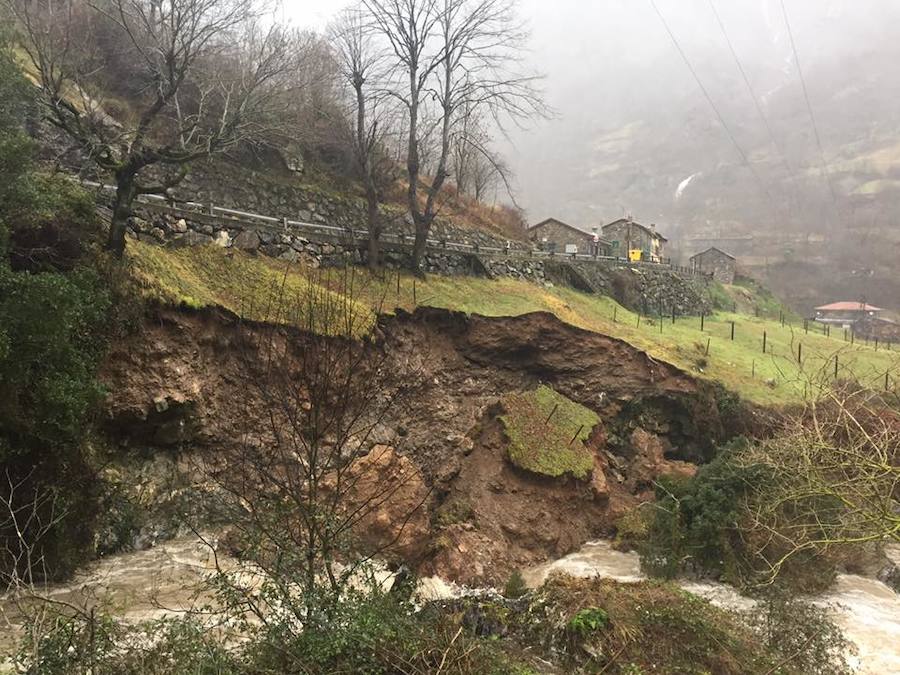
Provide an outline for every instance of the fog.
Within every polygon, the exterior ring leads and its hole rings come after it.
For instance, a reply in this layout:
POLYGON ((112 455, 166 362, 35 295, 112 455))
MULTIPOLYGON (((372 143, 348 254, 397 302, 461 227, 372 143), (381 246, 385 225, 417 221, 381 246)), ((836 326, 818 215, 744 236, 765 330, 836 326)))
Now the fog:
MULTIPOLYGON (((897 62, 900 57, 900 4, 894 0, 784 0, 812 106, 807 108, 780 0, 656 0, 656 5, 698 76, 695 80, 650 0, 520 0, 520 12, 532 31, 526 67, 543 75, 543 90, 555 116, 498 134, 497 144, 515 173, 515 198, 533 222, 552 215, 586 228, 628 213, 640 220, 657 222, 671 234, 704 231, 751 231, 769 228, 808 232, 850 226, 888 226, 900 189, 894 158, 900 159, 895 133, 900 127, 897 62), (745 84, 713 9, 717 12, 751 84, 745 84), (815 115, 823 152, 819 151, 810 115, 815 115), (700 89, 705 86, 727 129, 700 89)), ((284 16, 295 22, 320 28, 345 2, 322 0, 284 5, 284 16)))
MULTIPOLYGON (((609 0, 594 2, 529 0, 521 6, 532 25, 532 61, 545 75, 546 100, 558 111, 556 119, 512 134, 505 150, 518 175, 519 197, 533 218, 554 214, 579 222, 608 219, 629 211, 644 219, 700 215, 679 213, 674 199, 677 186, 691 175, 737 165, 733 178, 745 194, 763 199, 760 181, 773 194, 787 177, 783 162, 771 163, 769 154, 778 156, 707 0, 657 0, 658 7, 736 139, 756 167, 760 182, 741 162, 741 158, 672 42, 650 0, 609 0)), ((861 105, 851 92, 836 97, 863 63, 871 82, 897 79, 893 49, 879 58, 879 50, 897 39, 900 4, 889 0, 786 0, 790 21, 829 166, 863 128, 866 134, 894 121, 895 111, 861 105)), ((715 0, 715 6, 779 144, 795 172, 806 169, 818 174, 821 164, 779 0, 715 0)), ((806 201, 820 199, 824 182, 807 178, 797 186, 806 201)), ((728 219, 759 221, 761 206, 750 201, 749 213, 723 212, 728 219)), ((684 190, 685 196, 702 184, 701 176, 684 190)))

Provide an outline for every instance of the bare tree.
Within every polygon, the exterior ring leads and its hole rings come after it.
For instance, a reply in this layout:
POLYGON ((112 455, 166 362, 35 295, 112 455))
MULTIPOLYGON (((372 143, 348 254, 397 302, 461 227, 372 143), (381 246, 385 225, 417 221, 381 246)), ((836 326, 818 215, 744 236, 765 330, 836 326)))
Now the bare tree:
POLYGON ((247 383, 246 400, 239 402, 246 415, 246 427, 234 448, 224 449, 202 467, 222 497, 213 504, 213 516, 232 527, 235 546, 257 567, 256 575, 222 566, 214 580, 221 597, 265 625, 288 618, 301 626, 324 626, 346 587, 373 557, 417 546, 407 527, 412 518, 424 522, 424 504, 430 493, 416 470, 391 447, 376 442, 373 435, 393 409, 404 404, 413 387, 409 373, 401 379, 387 363, 387 354, 373 333, 375 316, 368 305, 360 302, 353 269, 334 275, 324 270, 310 276, 309 284, 295 295, 277 290, 263 312, 271 321, 240 326, 240 363, 247 383))
POLYGON ((351 8, 344 11, 330 29, 332 40, 343 78, 352 92, 351 115, 352 138, 350 142, 356 170, 364 187, 367 205, 368 261, 371 268, 378 266, 380 243, 383 226, 379 205, 383 202, 384 190, 394 177, 393 163, 384 154, 384 139, 389 127, 385 119, 392 112, 387 105, 389 101, 379 80, 383 75, 385 55, 375 42, 373 27, 368 16, 359 8, 351 8))
POLYGON ((512 196, 510 184, 510 170, 503 160, 489 147, 491 137, 480 116, 464 109, 452 144, 452 175, 460 194, 471 197, 478 201, 483 201, 489 189, 502 183, 508 194, 512 196))
POLYGON ((408 206, 415 230, 413 265, 418 268, 425 248, 427 237, 439 207, 438 198, 450 173, 451 149, 455 133, 462 134, 457 128, 465 110, 469 115, 483 112, 496 123, 508 117, 518 122, 547 111, 535 86, 535 77, 518 74, 516 70, 526 35, 516 19, 513 0, 362 0, 390 48, 396 88, 394 94, 406 107, 408 206), (426 117, 433 113, 433 124, 437 134, 437 158, 433 174, 425 183, 424 205, 418 192, 424 175, 419 148, 432 123, 426 117))
POLYGON ((22 28, 25 49, 35 70, 48 120, 73 140, 101 170, 114 176, 117 187, 107 247, 118 257, 124 252, 126 225, 137 195, 166 193, 183 179, 188 163, 228 148, 253 135, 276 118, 270 108, 283 90, 281 79, 289 69, 290 41, 278 28, 262 30, 254 22, 253 0, 112 0, 94 3, 87 0, 74 0, 59 8, 26 0, 8 0, 22 28), (104 73, 116 66, 109 58, 128 62, 129 77, 138 87, 125 114, 112 118, 105 109, 104 73), (114 42, 116 48, 101 58, 97 51, 99 32, 114 42), (161 169, 151 177, 151 168, 161 169))
POLYGON ((745 538, 763 565, 762 575, 771 582, 789 562, 804 555, 841 557, 843 551, 855 552, 860 545, 889 541, 900 542, 900 414, 876 393, 845 384, 824 392, 823 399, 809 402, 805 410, 787 416, 782 429, 773 438, 755 445, 741 457, 742 464, 767 468, 768 479, 760 483, 748 503, 745 538))

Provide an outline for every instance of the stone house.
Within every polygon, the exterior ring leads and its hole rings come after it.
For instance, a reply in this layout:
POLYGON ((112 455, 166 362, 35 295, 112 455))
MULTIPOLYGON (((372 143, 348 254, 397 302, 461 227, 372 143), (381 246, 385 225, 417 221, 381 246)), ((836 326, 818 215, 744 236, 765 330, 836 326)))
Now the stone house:
POLYGON ((736 259, 731 255, 715 247, 711 247, 701 252, 696 254, 690 258, 690 265, 693 271, 711 274, 715 281, 725 284, 733 284, 736 270, 736 259))
POLYGON ((527 228, 529 238, 539 249, 559 253, 565 253, 594 254, 593 247, 594 237, 597 236, 599 249, 595 254, 600 255, 611 255, 609 242, 602 238, 596 230, 589 232, 573 226, 554 218, 549 218, 527 228))
POLYGON ((630 218, 622 218, 602 226, 603 237, 611 242, 612 255, 623 258, 630 258, 629 251, 636 251, 642 261, 657 262, 663 262, 664 245, 668 240, 656 230, 656 226, 652 224, 648 227, 634 221, 630 218))
POLYGON ((815 308, 815 321, 822 323, 835 324, 841 325, 845 328, 849 328, 860 321, 877 317, 884 310, 861 301, 840 301, 820 306, 815 308))

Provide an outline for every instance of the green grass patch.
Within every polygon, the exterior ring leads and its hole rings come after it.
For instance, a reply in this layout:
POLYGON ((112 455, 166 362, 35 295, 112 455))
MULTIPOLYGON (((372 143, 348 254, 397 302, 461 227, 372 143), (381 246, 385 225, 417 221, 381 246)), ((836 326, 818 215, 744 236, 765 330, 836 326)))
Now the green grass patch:
POLYGON ((300 265, 263 257, 255 258, 239 251, 227 250, 212 245, 177 249, 165 248, 132 240, 128 246, 128 254, 135 277, 142 287, 147 298, 158 302, 197 309, 216 306, 229 310, 246 319, 295 325, 321 334, 362 335, 374 325, 375 316, 369 294, 361 295, 355 291, 355 274, 314 270, 300 265))
POLYGON ((596 413, 574 402, 545 385, 541 385, 538 389, 520 394, 511 394, 501 399, 505 412, 500 418, 509 441, 508 452, 510 459, 514 465, 533 473, 554 477, 568 474, 580 479, 585 479, 593 468, 593 455, 583 444, 600 418, 596 413))

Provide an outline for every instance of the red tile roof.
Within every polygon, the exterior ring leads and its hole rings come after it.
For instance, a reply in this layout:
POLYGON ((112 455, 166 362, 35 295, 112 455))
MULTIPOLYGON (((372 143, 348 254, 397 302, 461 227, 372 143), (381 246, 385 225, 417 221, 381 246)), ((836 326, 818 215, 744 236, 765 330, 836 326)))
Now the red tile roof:
POLYGON ((817 310, 834 311, 883 311, 881 308, 859 302, 847 301, 840 301, 814 308, 817 310))

